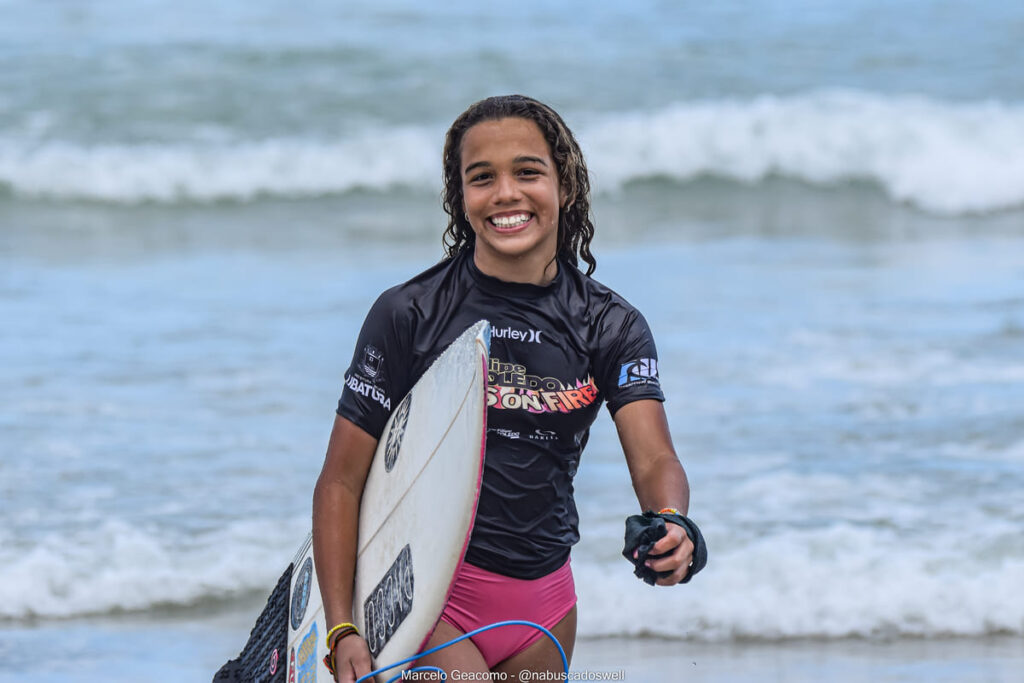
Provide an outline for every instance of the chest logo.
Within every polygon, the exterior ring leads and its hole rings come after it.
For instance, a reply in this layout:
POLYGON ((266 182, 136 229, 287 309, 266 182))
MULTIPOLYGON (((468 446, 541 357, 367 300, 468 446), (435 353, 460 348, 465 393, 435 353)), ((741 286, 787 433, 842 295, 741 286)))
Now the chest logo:
POLYGON ((542 343, 541 336, 541 331, 533 329, 527 330, 520 330, 509 327, 503 328, 492 328, 491 333, 492 338, 497 339, 504 339, 538 344, 542 343))
POLYGON ((593 378, 589 376, 583 380, 577 379, 566 381, 553 377, 530 374, 524 365, 503 362, 495 356, 490 356, 487 404, 489 408, 523 410, 533 413, 567 413, 590 406, 597 400, 599 392, 593 378))

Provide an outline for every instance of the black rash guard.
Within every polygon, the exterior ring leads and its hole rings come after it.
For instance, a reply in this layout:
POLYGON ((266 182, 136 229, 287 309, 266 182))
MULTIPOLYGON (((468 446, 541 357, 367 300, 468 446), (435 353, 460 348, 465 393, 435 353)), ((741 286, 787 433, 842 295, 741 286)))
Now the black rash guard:
POLYGON ((554 280, 547 286, 505 282, 479 272, 470 249, 383 293, 371 308, 362 328, 336 412, 379 439, 391 411, 445 347, 477 320, 486 319, 492 324, 488 386, 487 439, 484 476, 477 514, 466 560, 488 571, 523 579, 539 578, 560 567, 579 538, 578 515, 573 496, 573 479, 592 424, 603 399, 612 414, 628 402, 643 399, 664 400, 658 379, 656 346, 644 317, 620 296, 563 261, 554 280))

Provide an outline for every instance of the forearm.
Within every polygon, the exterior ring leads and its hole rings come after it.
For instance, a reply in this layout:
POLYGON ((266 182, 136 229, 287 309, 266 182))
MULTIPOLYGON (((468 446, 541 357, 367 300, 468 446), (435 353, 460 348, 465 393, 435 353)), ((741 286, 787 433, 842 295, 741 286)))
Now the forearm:
POLYGON ((689 499, 689 484, 684 470, 674 453, 668 453, 659 457, 646 461, 643 468, 632 473, 633 486, 642 510, 658 511, 664 508, 674 508, 684 515, 688 513, 689 499))
POLYGON ((316 560, 316 571, 328 628, 341 622, 353 622, 352 607, 353 583, 357 548, 359 497, 339 481, 325 481, 322 476, 316 486, 313 499, 313 547, 316 560))
POLYGON ((331 433, 324 465, 314 489, 313 502, 313 544, 318 582, 325 611, 325 616, 330 628, 339 623, 352 621, 352 600, 357 548, 359 507, 366 478, 378 441, 346 418, 337 416, 331 433))
POLYGON ((635 492, 643 510, 658 510, 668 507, 677 509, 682 514, 687 514, 689 502, 689 485, 685 472, 676 455, 672 442, 663 406, 659 401, 641 400, 623 406, 615 415, 615 423, 624 452, 635 492))

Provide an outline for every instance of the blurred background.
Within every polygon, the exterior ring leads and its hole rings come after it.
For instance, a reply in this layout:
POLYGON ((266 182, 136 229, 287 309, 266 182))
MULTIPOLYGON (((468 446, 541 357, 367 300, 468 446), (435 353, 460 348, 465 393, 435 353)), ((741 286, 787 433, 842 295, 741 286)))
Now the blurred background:
POLYGON ((646 315, 656 336, 672 432, 692 485, 691 513, 709 538, 710 564, 699 578, 681 590, 653 590, 637 581, 620 556, 623 518, 637 507, 610 419, 598 419, 576 482, 583 540, 574 552, 581 636, 575 663, 666 680, 688 680, 1011 680, 1024 660, 1024 73, 1024 5, 991 1, 696 2, 449 2, 437 7, 407 0, 275 2, 0 0, 0 681, 204 681, 241 648, 264 600, 309 528, 311 495, 358 327, 376 295, 441 258, 440 155, 446 126, 472 102, 493 94, 523 92, 554 106, 578 135, 592 172, 599 280, 623 294, 646 315))

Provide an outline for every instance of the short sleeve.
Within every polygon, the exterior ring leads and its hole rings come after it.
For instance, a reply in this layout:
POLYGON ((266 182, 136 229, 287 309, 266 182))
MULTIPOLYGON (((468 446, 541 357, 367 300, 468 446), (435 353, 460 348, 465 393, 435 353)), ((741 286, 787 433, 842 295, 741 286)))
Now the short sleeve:
POLYGON ((613 416, 623 405, 637 400, 650 399, 664 401, 658 371, 658 355, 653 336, 645 319, 639 312, 621 301, 611 306, 609 311, 602 317, 599 350, 595 359, 595 372, 600 389, 603 393, 609 410, 613 416))
POLYGON ((338 415, 347 418, 378 440, 393 409, 409 389, 408 364, 410 325, 407 313, 395 305, 395 290, 389 290, 380 296, 371 308, 360 331, 350 366, 345 374, 344 385, 337 409, 338 415))

